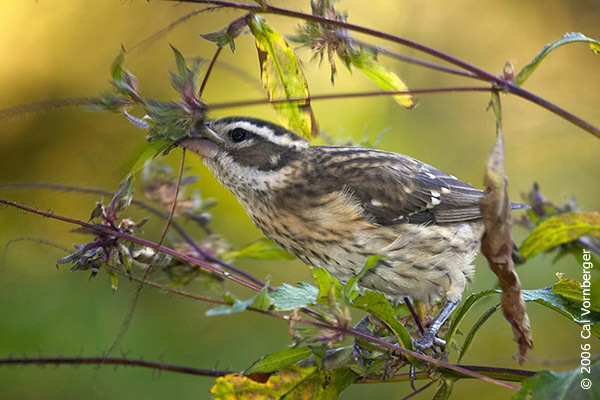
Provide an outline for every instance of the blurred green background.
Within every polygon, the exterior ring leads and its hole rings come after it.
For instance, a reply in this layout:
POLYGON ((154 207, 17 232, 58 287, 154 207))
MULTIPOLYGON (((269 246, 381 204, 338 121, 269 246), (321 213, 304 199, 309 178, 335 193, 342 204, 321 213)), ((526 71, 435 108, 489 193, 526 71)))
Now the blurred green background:
MULTIPOLYGON (((108 89, 109 67, 123 44, 127 49, 199 6, 157 1, 91 1, 5 0, 0 3, 0 109, 43 99, 97 95, 108 89)), ((121 278, 119 291, 112 295, 106 273, 88 281, 88 272, 69 272, 66 265, 57 270, 54 263, 64 252, 35 242, 19 241, 4 247, 11 240, 28 237, 52 240, 68 247, 87 239, 71 232, 70 225, 4 208, 0 212, 0 244, 5 251, 0 270, 0 356, 99 356, 108 350, 120 330, 136 286, 121 278)), ((520 69, 548 43, 573 30, 600 39, 600 4, 596 1, 456 1, 448 2, 342 0, 337 7, 348 12, 350 22, 393 33, 434 47, 496 74, 509 59, 520 69)), ((388 127, 379 148, 408 154, 481 187, 487 154, 495 138, 494 117, 486 109, 488 94, 419 95, 420 106, 410 112, 400 108, 388 97, 313 102, 319 125, 336 139, 360 139, 365 131, 371 140, 388 127)), ((0 183, 51 182, 115 190, 144 146, 144 134, 121 116, 72 108, 26 114, 0 123, 0 183)), ((142 293, 129 329, 113 354, 196 367, 241 370, 264 354, 283 349, 291 342, 285 322, 253 313, 205 318, 209 305, 146 289, 142 293)), ((529 102, 511 96, 503 98, 507 163, 511 197, 517 201, 536 180, 547 197, 559 203, 573 195, 583 210, 600 210, 599 159, 600 142, 587 133, 529 102)), ((130 368, 96 367, 18 367, 0 367, 0 398, 146 398, 208 398, 213 379, 130 368)), ((600 127, 600 60, 583 43, 562 48, 550 55, 524 87, 600 127)), ((138 76, 144 97, 175 99, 166 71, 174 69, 170 43, 188 57, 211 57, 215 48, 197 34, 217 31, 242 12, 215 11, 195 16, 162 37, 129 51, 125 65, 138 76)), ((523 368, 569 370, 579 364, 580 327, 553 312, 535 304, 528 306, 536 346, 523 368)), ((207 87, 204 99, 209 103, 264 98, 254 44, 250 35, 240 36, 234 56, 226 48, 207 87)), ((205 196, 220 200, 213 210, 213 229, 238 246, 261 236, 232 196, 221 188, 193 155, 187 163, 201 178, 197 185, 205 196)), ((516 351, 510 326, 498 312, 479 332, 464 363, 518 368, 512 356, 516 351)), ((1 197, 86 221, 99 196, 26 189, 0 191, 1 197)), ((361 73, 350 74, 340 63, 335 87, 330 86, 328 66, 309 63, 310 53, 300 50, 313 95, 377 90, 361 73)), ((536 289, 554 283, 557 270, 581 281, 581 267, 570 257, 553 264, 551 256, 540 256, 519 269, 524 288, 536 289)), ((236 264, 273 284, 312 281, 307 268, 298 261, 272 262, 241 261, 236 264)), ((382 58, 384 64, 404 78, 410 88, 469 85, 474 82, 382 58)), ((400 398, 411 392, 407 383, 353 386, 343 395, 343 399, 400 398)), ((510 392, 487 383, 461 380, 456 386, 454 398, 473 398, 484 389, 489 399, 509 399, 510 392)), ((211 116, 247 115, 278 121, 269 105, 214 112, 211 116)), ((477 291, 494 286, 496 278, 479 258, 476 280, 468 290, 477 291)), ((267 20, 283 34, 292 34, 298 21, 268 15, 267 20)), ((466 330, 496 299, 489 299, 477 307, 464 326, 466 330)), ((154 217, 145 230, 147 238, 157 240, 162 223, 154 217)), ((274 1, 276 5, 308 11, 308 1, 274 1)), ((415 51, 369 39, 373 43, 416 57, 415 51)), ((250 292, 227 283, 226 288, 245 298, 250 292)), ((528 232, 515 227, 515 239, 519 244, 528 232)), ((166 163, 177 165, 179 150, 165 158, 166 163)), ((191 284, 186 290, 202 293, 202 286, 191 284)), ((432 398, 432 389, 416 398, 432 398)), ((190 231, 201 238, 201 231, 189 225, 190 231)), ((135 219, 146 213, 131 209, 135 219)))

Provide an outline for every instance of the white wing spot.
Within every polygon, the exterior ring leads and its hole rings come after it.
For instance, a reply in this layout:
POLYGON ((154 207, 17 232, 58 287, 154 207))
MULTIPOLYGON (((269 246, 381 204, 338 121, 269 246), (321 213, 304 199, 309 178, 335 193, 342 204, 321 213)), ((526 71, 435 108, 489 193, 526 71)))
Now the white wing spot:
POLYGON ((442 186, 441 191, 442 193, 447 194, 451 193, 451 190, 449 188, 443 187, 442 186))
POLYGON ((427 174, 425 175, 432 179, 435 179, 436 177, 435 175, 429 172, 424 173, 427 174))
POLYGON ((277 165, 280 159, 281 154, 275 154, 270 157, 270 163, 273 165, 277 165))
POLYGON ((407 194, 411 194, 412 192, 412 188, 408 187, 409 186, 404 186, 404 190, 407 194))
POLYGON ((432 196, 439 199, 441 195, 440 194, 439 192, 431 190, 431 192, 430 190, 432 196))
POLYGON ((375 199, 372 199, 371 202, 372 205, 376 207, 382 207, 383 205, 383 203, 375 199))
POLYGON ((441 201, 439 197, 431 197, 431 202, 432 206, 440 205, 441 201))

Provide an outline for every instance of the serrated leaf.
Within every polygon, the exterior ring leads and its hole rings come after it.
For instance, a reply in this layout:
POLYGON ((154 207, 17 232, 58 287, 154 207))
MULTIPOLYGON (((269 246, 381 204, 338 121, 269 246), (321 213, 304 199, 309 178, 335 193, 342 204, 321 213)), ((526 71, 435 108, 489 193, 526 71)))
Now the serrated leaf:
POLYGON ((539 254, 544 251, 561 244, 573 241, 583 236, 588 235, 600 236, 600 214, 596 212, 574 212, 571 213, 554 216, 542 222, 534 229, 521 245, 519 252, 527 258, 531 258, 539 254))
POLYGON ((338 298, 341 292, 342 286, 339 281, 331 276, 328 271, 323 268, 318 268, 315 267, 311 268, 313 277, 318 287, 319 291, 317 298, 317 302, 324 304, 329 304, 329 295, 333 287, 334 292, 336 293, 338 298))
POLYGON ((538 55, 519 72, 512 82, 518 86, 521 86, 529 77, 540 64, 547 55, 560 46, 571 43, 580 42, 585 42, 589 43, 590 47, 595 54, 600 54, 600 42, 587 37, 580 33, 567 33, 560 39, 552 43, 546 45, 538 55))
POLYGON ((413 349, 412 342, 410 335, 404 326, 399 322, 394 313, 392 305, 382 293, 369 290, 365 290, 365 294, 358 297, 352 302, 352 306, 363 310, 373 314, 386 323, 398 340, 402 347, 411 350, 413 349))
POLYGON ((249 368, 244 371, 244 375, 248 375, 254 373, 267 373, 276 371, 288 366, 296 362, 307 358, 314 352, 307 346, 295 348, 287 349, 274 353, 272 353, 261 358, 252 364, 249 368))
POLYGON ((187 76, 188 72, 188 69, 187 64, 185 58, 182 54, 178 49, 171 45, 172 46, 170 46, 174 54, 175 60, 175 62, 179 76, 183 77, 187 76))
POLYGON ((261 78, 270 100, 299 99, 306 99, 308 100, 286 103, 278 103, 274 105, 282 124, 287 128, 308 139, 316 132, 314 117, 310 105, 308 84, 298 60, 293 50, 281 35, 271 28, 261 16, 254 16, 249 19, 248 24, 253 35, 254 35, 261 68, 261 78))
POLYGON ((228 26, 218 31, 206 34, 201 34, 200 36, 207 40, 214 42, 220 48, 224 47, 228 45, 233 53, 235 50, 235 43, 234 39, 238 37, 239 35, 244 29, 248 24, 248 20, 249 16, 245 15, 232 21, 228 26))
POLYGON ((267 260, 290 260, 295 259, 295 257, 283 249, 269 238, 263 238, 252 242, 247 245, 238 248, 234 250, 227 251, 221 254, 221 258, 228 261, 235 259, 243 258, 267 260))
POLYGON ((268 282, 257 294, 248 300, 242 301, 237 299, 231 295, 224 296, 224 299, 233 303, 232 305, 223 305, 206 311, 205 316, 226 315, 238 313, 244 311, 249 307, 253 307, 263 309, 268 309, 270 304, 270 300, 267 294, 268 293, 268 282))
POLYGON ((596 361, 589 366, 589 373, 581 368, 581 366, 567 372, 558 373, 550 371, 542 371, 533 376, 522 381, 522 389, 513 395, 513 400, 594 400, 600 398, 600 370, 600 363, 596 361), (587 389, 583 389, 585 379, 591 386, 587 389))
MULTIPOLYGON (((572 302, 583 303, 583 294, 581 284, 577 281, 564 278, 564 273, 557 273, 556 275, 559 280, 560 281, 552 286, 551 292, 555 293, 560 295, 566 299, 572 302)), ((600 305, 598 305, 596 311, 600 311, 600 305)))
POLYGON ((277 374, 270 375, 266 381, 262 380, 258 381, 252 379, 252 375, 248 377, 240 374, 231 374, 217 379, 215 384, 211 390, 215 400, 248 399, 257 399, 274 400, 278 399, 297 400, 305 399, 326 400, 333 400, 338 399, 341 392, 355 380, 357 375, 347 368, 342 368, 337 370, 325 372, 315 367, 303 368, 296 366, 279 370, 277 374))
POLYGON ((175 58, 175 62, 177 69, 177 73, 170 73, 171 81, 173 87, 179 94, 181 98, 186 105, 191 107, 196 106, 200 107, 201 103, 201 100, 197 98, 197 86, 201 65, 201 60, 197 58, 192 60, 189 66, 185 58, 179 50, 172 46, 171 47, 175 58))
POLYGON ((292 310, 297 308, 314 304, 317 302, 317 297, 319 293, 319 289, 305 282, 301 282, 294 286, 284 283, 282 286, 278 287, 273 291, 268 293, 272 304, 276 310, 283 311, 292 310))
MULTIPOLYGON (((405 83, 394 73, 390 71, 379 63, 376 58, 374 53, 367 51, 361 51, 354 49, 347 49, 343 57, 345 62, 350 64, 363 73, 368 78, 376 84, 382 89, 386 91, 407 91, 409 90, 405 83)), ((410 109, 414 108, 416 104, 411 94, 404 94, 402 95, 394 95, 393 97, 396 102, 403 107, 410 109)))
POLYGON ((111 67, 111 72, 112 84, 118 93, 132 99, 139 99, 137 84, 137 80, 133 74, 124 68, 125 54, 124 48, 122 48, 121 52, 115 59, 111 67))
POLYGON ((128 175, 121 183, 118 190, 114 195, 107 209, 109 214, 118 215, 127 209, 130 205, 133 199, 134 191, 134 179, 132 175, 128 175))
POLYGON ((562 296, 553 292, 548 288, 544 289, 524 290, 523 295, 527 302, 532 301, 547 307, 562 314, 574 322, 589 329, 596 336, 600 337, 598 330, 600 327, 600 312, 589 310, 584 311, 580 304, 570 302, 562 296))
POLYGON ((218 31, 199 35, 203 38, 209 41, 214 42, 217 46, 221 48, 226 46, 230 46, 232 52, 236 51, 235 50, 235 43, 232 36, 228 32, 228 27, 225 27, 218 31))

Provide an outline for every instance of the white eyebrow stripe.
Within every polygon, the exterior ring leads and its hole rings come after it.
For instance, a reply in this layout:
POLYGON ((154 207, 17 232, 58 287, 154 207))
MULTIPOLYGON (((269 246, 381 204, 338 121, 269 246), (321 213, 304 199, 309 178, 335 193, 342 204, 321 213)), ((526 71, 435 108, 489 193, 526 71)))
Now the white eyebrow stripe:
POLYGON ((276 135, 268 126, 258 126, 248 121, 237 121, 227 124, 227 128, 230 130, 237 128, 241 128, 253 133, 264 138, 270 142, 283 146, 288 147, 292 146, 297 147, 308 147, 308 142, 304 140, 295 138, 289 135, 284 134, 280 135, 276 135))

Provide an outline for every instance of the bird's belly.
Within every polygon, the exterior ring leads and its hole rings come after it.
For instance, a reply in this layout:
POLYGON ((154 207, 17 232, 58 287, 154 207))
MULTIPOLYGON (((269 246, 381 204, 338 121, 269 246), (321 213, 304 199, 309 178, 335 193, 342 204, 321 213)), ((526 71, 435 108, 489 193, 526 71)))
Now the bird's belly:
POLYGON ((473 277, 473 268, 471 264, 479 249, 479 244, 483 229, 481 222, 475 222, 447 225, 429 225, 405 224, 384 227, 372 224, 358 218, 335 219, 335 224, 326 218, 308 218, 300 214, 265 213, 263 209, 256 212, 247 208, 248 214, 254 222, 265 234, 308 265, 325 268, 330 274, 343 283, 360 272, 371 255, 383 255, 376 266, 368 271, 359 282, 362 287, 379 291, 394 299, 406 296, 429 303, 436 301, 445 296, 452 301, 459 301, 465 286, 473 277))

